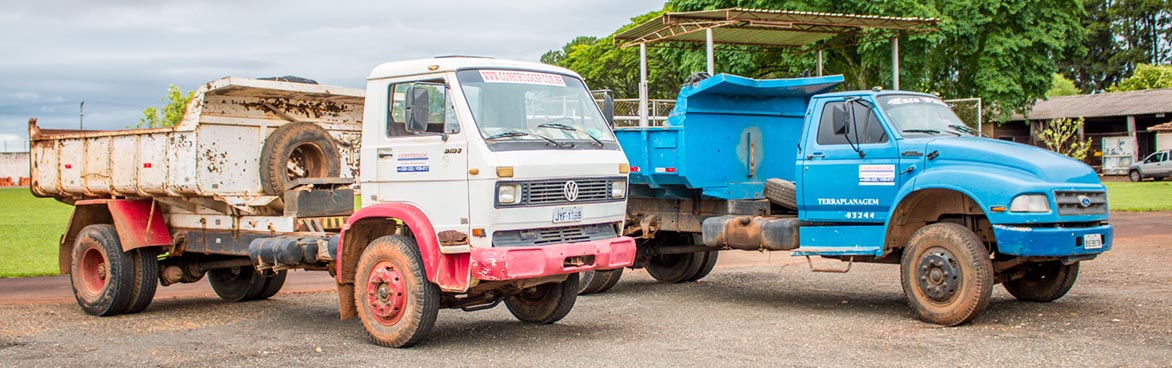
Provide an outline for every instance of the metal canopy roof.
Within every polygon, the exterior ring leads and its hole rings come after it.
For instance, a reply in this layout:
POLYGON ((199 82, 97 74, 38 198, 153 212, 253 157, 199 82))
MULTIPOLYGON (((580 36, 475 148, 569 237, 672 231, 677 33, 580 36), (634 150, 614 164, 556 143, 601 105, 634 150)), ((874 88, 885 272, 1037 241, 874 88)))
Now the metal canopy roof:
POLYGON ((706 43, 706 30, 711 28, 714 43, 777 47, 800 47, 826 39, 838 34, 853 33, 867 28, 894 30, 902 34, 908 34, 935 31, 939 20, 934 18, 894 17, 775 10, 732 8, 717 10, 669 13, 643 23, 614 37, 615 42, 623 47, 662 41, 706 43))

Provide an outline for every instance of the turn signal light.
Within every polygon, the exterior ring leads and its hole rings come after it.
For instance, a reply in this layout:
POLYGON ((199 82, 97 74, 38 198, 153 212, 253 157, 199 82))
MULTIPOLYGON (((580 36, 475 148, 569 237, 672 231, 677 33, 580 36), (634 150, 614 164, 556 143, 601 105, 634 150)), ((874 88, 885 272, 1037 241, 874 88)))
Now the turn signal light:
POLYGON ((513 177, 514 175, 514 171, 513 167, 497 167, 496 170, 497 176, 503 178, 513 177))
POLYGON ((630 172, 630 168, 629 164, 620 164, 619 167, 619 173, 622 174, 626 174, 630 172))

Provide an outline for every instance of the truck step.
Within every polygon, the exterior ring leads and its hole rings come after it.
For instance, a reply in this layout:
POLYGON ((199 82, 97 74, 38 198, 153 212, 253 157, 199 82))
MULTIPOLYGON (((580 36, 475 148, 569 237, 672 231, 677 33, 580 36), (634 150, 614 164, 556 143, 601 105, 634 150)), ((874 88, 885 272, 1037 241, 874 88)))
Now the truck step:
POLYGON ((801 247, 792 251, 790 256, 848 256, 852 255, 867 256, 874 256, 881 250, 877 247, 860 247, 856 246, 854 247, 801 247))

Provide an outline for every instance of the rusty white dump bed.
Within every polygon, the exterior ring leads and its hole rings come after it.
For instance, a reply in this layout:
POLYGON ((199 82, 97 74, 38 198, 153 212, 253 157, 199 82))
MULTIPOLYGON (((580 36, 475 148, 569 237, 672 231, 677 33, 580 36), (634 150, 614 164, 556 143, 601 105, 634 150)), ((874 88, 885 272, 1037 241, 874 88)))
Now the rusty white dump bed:
POLYGON ((266 137, 279 126, 293 122, 312 122, 320 125, 338 140, 343 178, 357 176, 364 97, 364 90, 342 87, 228 77, 207 83, 198 89, 180 124, 175 127, 105 131, 41 130, 32 119, 29 125, 31 145, 31 189, 34 194, 69 201, 86 198, 121 197, 206 197, 238 206, 263 205, 275 198, 265 196, 261 185, 259 160, 266 137))

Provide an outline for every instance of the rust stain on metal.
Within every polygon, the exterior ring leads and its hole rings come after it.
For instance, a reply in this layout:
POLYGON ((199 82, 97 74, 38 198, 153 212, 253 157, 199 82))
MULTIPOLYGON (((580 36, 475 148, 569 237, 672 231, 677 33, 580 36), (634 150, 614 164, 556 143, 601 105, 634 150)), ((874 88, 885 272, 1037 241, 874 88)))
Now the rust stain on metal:
POLYGON ((469 244, 469 239, 467 234, 454 230, 445 230, 447 231, 442 231, 437 234, 440 241, 442 245, 447 246, 464 245, 469 244))

